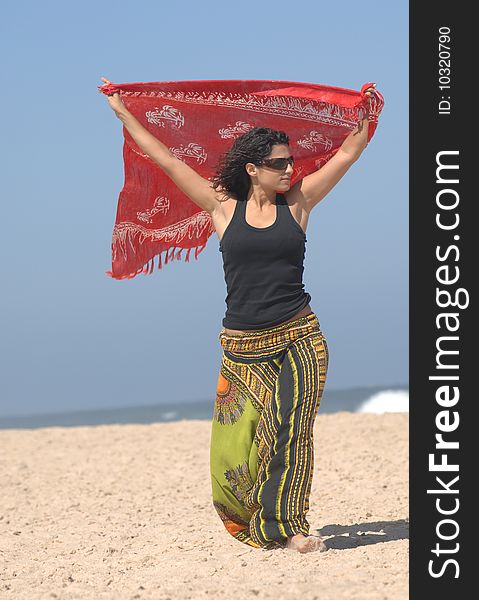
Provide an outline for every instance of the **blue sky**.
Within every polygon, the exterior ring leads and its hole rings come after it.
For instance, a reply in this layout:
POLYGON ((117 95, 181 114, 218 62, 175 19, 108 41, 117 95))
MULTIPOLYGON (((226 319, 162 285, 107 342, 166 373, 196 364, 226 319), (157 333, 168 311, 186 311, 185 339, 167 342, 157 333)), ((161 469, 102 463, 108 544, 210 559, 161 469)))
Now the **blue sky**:
POLYGON ((225 310, 226 289, 217 238, 213 235, 197 261, 173 262, 154 274, 125 281, 112 280, 103 273, 110 268, 110 241, 123 174, 121 124, 97 90, 102 75, 116 82, 204 79, 270 79, 311 82, 359 90, 363 83, 374 80, 386 99, 379 127, 366 151, 328 196, 313 211, 308 224, 304 282, 332 353, 327 385, 332 390, 364 385, 408 384, 408 3, 376 1, 331 3, 249 2, 88 2, 3 2, 0 36, 5 87, 2 91, 3 134, 2 155, 1 317, 0 363, 1 367, 0 416, 187 401, 214 398, 221 356, 218 336, 225 310))

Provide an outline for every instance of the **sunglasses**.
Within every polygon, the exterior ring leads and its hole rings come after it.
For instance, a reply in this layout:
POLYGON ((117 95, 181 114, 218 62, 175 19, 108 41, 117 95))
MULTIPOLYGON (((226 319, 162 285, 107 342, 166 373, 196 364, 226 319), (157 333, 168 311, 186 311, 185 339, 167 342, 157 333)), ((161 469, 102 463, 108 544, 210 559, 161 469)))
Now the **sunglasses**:
POLYGON ((295 157, 291 156, 286 158, 281 157, 279 158, 275 158, 263 159, 259 165, 265 165, 273 169, 281 171, 286 169, 289 163, 292 167, 294 163, 294 158, 295 157))

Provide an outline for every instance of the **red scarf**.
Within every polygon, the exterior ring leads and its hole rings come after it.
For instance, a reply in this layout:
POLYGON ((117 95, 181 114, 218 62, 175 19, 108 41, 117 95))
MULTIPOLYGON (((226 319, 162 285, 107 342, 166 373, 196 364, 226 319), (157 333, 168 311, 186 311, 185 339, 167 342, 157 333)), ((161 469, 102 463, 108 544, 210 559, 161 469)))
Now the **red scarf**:
MULTIPOLYGON (((346 137, 361 119, 369 115, 368 142, 373 135, 385 100, 377 90, 369 97, 364 92, 372 83, 363 84, 360 92, 308 83, 260 80, 194 80, 189 81, 118 84, 107 84, 97 87, 107 95, 117 91, 126 107, 144 127, 170 148, 173 153, 207 179, 214 175, 214 167, 236 138, 253 127, 266 127, 287 132, 295 161, 291 186, 326 163, 337 151, 346 137)), ((215 231, 210 214, 203 210, 181 191, 162 169, 140 149, 123 126, 124 140, 123 152, 125 179, 119 198, 112 240, 112 270, 105 273, 116 279, 132 278, 140 273, 151 274, 154 268, 154 258, 158 255, 158 268, 162 268, 161 253, 165 252, 164 261, 179 260, 183 250, 187 250, 185 260, 189 261, 190 252, 194 248, 195 260, 204 248, 208 239, 215 231)))

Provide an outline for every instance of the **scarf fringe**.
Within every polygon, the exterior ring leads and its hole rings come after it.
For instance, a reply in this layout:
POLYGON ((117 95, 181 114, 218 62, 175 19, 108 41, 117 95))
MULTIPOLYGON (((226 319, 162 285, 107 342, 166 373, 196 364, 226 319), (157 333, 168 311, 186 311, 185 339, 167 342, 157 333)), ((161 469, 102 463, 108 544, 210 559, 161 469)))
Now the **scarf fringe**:
POLYGON ((157 268, 160 269, 169 262, 182 260, 183 257, 185 262, 189 262, 190 253, 193 248, 195 249, 194 256, 197 261, 199 255, 204 249, 206 247, 206 243, 205 243, 195 247, 185 248, 179 248, 175 246, 159 253, 148 260, 143 267, 139 267, 137 271, 128 275, 118 276, 114 276, 112 271, 105 271, 105 274, 111 278, 120 280, 127 279, 131 279, 142 273, 146 275, 151 275, 154 270, 154 265, 155 257, 158 257, 158 263, 157 268), (186 256, 182 257, 183 250, 186 250, 186 256), (164 251, 164 264, 162 261, 162 254, 164 251))

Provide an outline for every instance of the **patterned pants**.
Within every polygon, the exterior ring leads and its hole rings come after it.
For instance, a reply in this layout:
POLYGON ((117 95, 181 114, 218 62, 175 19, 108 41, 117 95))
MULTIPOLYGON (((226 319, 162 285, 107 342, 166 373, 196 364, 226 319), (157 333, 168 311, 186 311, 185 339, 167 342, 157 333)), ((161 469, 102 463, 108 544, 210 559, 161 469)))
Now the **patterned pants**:
POLYGON ((309 534, 309 524, 306 518, 312 481, 314 456, 313 427, 325 384, 329 357, 327 345, 315 312, 304 317, 266 329, 257 330, 237 335, 228 335, 222 330, 218 336, 223 352, 217 388, 212 425, 210 452, 210 462, 213 504, 227 531, 238 540, 253 547, 271 549, 284 546, 288 537, 301 533, 309 534))

